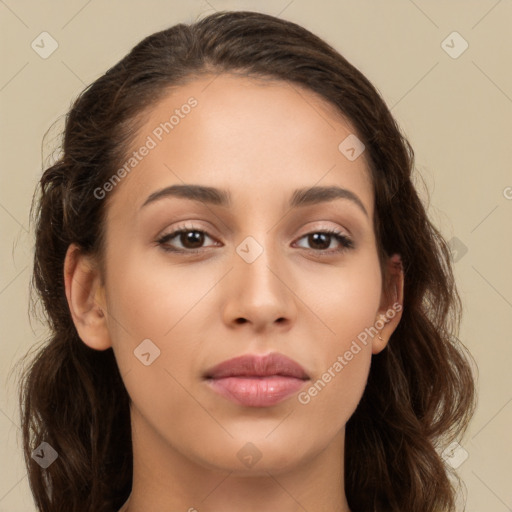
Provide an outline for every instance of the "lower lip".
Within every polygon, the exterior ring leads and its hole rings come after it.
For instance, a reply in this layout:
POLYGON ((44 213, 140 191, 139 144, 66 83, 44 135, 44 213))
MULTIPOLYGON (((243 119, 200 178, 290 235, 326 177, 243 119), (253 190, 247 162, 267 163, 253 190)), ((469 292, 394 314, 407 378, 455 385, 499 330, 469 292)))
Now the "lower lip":
POLYGON ((238 404, 251 407, 266 407, 274 405, 284 400, 298 391, 304 385, 305 381, 294 377, 278 376, 269 376, 267 377, 228 377, 216 379, 209 379, 208 382, 213 390, 228 399, 238 404))

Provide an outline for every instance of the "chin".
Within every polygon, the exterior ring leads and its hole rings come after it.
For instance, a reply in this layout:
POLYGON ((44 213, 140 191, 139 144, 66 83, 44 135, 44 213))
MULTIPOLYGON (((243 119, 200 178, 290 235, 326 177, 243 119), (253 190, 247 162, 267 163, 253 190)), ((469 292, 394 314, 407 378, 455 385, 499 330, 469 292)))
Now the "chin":
MULTIPOLYGON (((293 470, 313 457, 315 453, 320 453, 324 447, 306 446, 300 445, 288 436, 278 436, 274 439, 266 438, 268 431, 252 437, 248 434, 241 439, 230 439, 222 446, 218 444, 196 454, 196 460, 200 460, 202 465, 209 469, 227 471, 242 476, 268 476, 269 473, 274 474, 285 473, 293 470), (288 442, 283 442, 283 437, 288 437, 288 442)), ((303 435, 299 437, 304 439, 303 435)))

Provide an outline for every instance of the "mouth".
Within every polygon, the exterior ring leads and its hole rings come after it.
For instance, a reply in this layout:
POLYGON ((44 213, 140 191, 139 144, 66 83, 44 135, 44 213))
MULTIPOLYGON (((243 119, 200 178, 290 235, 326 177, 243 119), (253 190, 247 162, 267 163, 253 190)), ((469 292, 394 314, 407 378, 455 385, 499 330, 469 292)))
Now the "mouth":
POLYGON ((225 398, 240 405, 251 407, 266 407, 277 404, 297 392, 310 378, 302 366, 295 361, 279 353, 272 353, 264 356, 258 355, 244 355, 223 362, 206 371, 203 377, 211 389, 225 398))

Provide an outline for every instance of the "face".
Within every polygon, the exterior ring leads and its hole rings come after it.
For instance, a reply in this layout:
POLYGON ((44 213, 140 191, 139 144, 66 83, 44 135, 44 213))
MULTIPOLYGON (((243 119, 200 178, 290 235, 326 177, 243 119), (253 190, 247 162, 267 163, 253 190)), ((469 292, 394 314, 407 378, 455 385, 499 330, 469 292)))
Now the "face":
POLYGON ((133 435, 159 458, 188 460, 205 467, 241 472, 279 472, 308 461, 330 446, 338 458, 343 449, 344 426, 356 408, 366 385, 372 354, 380 349, 369 332, 383 312, 382 278, 373 227, 374 197, 364 153, 355 159, 338 145, 355 131, 333 108, 312 92, 284 82, 258 82, 237 76, 204 77, 177 89, 151 109, 140 130, 118 184, 104 187, 107 202, 104 288, 102 292, 108 336, 131 401, 133 435), (276 353, 297 363, 295 367, 277 357, 274 366, 259 362, 227 367, 231 376, 211 370, 218 364, 240 356, 263 356, 276 353))

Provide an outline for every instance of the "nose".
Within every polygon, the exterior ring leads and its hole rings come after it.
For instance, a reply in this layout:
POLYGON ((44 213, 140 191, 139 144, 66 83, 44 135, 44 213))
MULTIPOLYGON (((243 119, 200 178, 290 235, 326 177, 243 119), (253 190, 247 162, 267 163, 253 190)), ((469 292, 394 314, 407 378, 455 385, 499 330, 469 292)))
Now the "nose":
POLYGON ((285 269, 285 260, 276 258, 269 258, 267 251, 263 250, 259 257, 250 263, 235 253, 233 260, 234 267, 227 277, 228 281, 223 312, 224 322, 231 328, 239 328, 244 324, 249 324, 254 332, 261 332, 278 327, 283 331, 290 329, 297 316, 297 309, 296 298, 293 291, 293 285, 290 271, 285 269))

